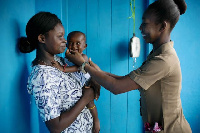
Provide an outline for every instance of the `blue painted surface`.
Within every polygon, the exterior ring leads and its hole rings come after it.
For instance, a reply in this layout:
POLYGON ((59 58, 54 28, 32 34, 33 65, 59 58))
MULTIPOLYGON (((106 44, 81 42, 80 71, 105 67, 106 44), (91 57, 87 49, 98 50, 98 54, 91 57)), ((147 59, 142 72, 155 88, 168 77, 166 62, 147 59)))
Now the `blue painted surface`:
MULTIPOLYGON (((127 19, 131 14, 129 4, 130 0, 69 0, 60 0, 56 1, 52 0, 32 0, 28 1, 18 0, 9 0, 1 2, 0 6, 1 30, 1 61, 5 61, 0 66, 0 73, 1 77, 0 84, 0 124, 1 132, 6 133, 14 132, 12 130, 16 133, 28 132, 26 133, 44 133, 48 132, 44 124, 38 116, 37 110, 33 100, 28 94, 26 88, 26 81, 31 69, 30 65, 35 56, 35 52, 28 54, 19 53, 17 49, 17 39, 21 36, 25 36, 25 27, 27 22, 32 15, 40 11, 49 11, 56 14, 62 20, 66 34, 74 30, 80 30, 86 34, 88 47, 85 53, 105 71, 120 75, 125 75, 142 64, 151 48, 151 45, 144 43, 139 29, 142 19, 142 15, 148 3, 151 3, 155 0, 136 0, 136 36, 140 38, 141 44, 141 52, 133 69, 133 59, 129 57, 128 50, 128 44, 129 40, 132 36, 133 24, 132 19, 127 19)), ((181 18, 174 30, 171 37, 175 44, 174 46, 181 62, 183 79, 181 96, 184 114, 191 126, 194 133, 198 132, 200 128, 197 124, 200 117, 200 105, 199 101, 200 93, 200 77, 199 64, 200 35, 198 29, 200 29, 199 23, 200 19, 198 14, 200 11, 200 1, 186 0, 188 8, 185 14, 181 18)), ((115 96, 102 87, 100 99, 96 103, 101 124, 101 133, 143 133, 143 126, 139 111, 139 91, 133 91, 115 96)), ((59 55, 64 57, 64 54, 59 55)))
MULTIPOLYGON (((126 124, 127 129, 127 133, 142 133, 143 125, 142 119, 140 115, 140 104, 139 100, 140 98, 140 94, 138 90, 134 90, 136 91, 132 91, 128 92, 127 97, 127 126, 126 124)), ((140 38, 141 48, 140 52, 140 56, 137 58, 136 59, 136 63, 134 63, 134 60, 130 57, 128 57, 128 72, 130 72, 138 68, 146 58, 146 53, 148 46, 144 41, 140 32, 139 27, 142 22, 142 18, 143 12, 146 8, 148 3, 148 0, 142 1, 135 0, 135 8, 136 6, 135 13, 136 14, 135 17, 136 20, 135 25, 135 31, 136 37, 140 38)), ((131 38, 133 34, 133 20, 131 19, 129 19, 129 29, 128 27, 129 32, 128 37, 131 38)), ((131 12, 130 13, 131 15, 131 12)))
MULTIPOLYGON (((110 54, 111 34, 111 19, 107 19, 112 17, 111 16, 111 0, 104 0, 100 1, 94 0, 88 0, 87 3, 87 32, 86 30, 87 36, 87 45, 88 43, 87 53, 88 57, 92 57, 92 60, 98 64, 99 64, 102 69, 109 72, 110 70, 110 54)), ((98 111, 98 115, 100 119, 101 127, 101 132, 104 133, 109 133, 110 131, 111 125, 110 120, 111 116, 110 111, 111 111, 110 100, 110 92, 106 91, 103 87, 101 90, 101 95, 97 103, 96 101, 95 103, 97 106, 98 111), (100 111, 100 110, 104 110, 105 111, 100 111), (101 119, 104 118, 106 119, 101 119)))
POLYGON ((32 118, 30 114, 31 110, 30 97, 27 92, 26 85, 27 78, 29 74, 29 69, 30 61, 27 60, 28 57, 24 54, 19 53, 17 46, 17 39, 21 36, 25 36, 25 29, 26 23, 31 16, 35 13, 35 6, 34 0, 27 1, 19 0, 10 0, 6 1, 0 1, 0 13, 1 23, 0 27, 1 31, 0 35, 1 37, 0 41, 1 45, 0 54, 1 52, 0 60, 1 58, 0 73, 1 76, 0 85, 0 132, 5 133, 17 132, 15 133, 31 132, 32 128, 31 124, 32 118))
MULTIPOLYGON (((67 13, 68 18, 68 22, 67 24, 68 30, 67 28, 66 34, 70 33, 72 31, 81 31, 87 35, 86 33, 86 29, 87 23, 86 25, 87 18, 86 20, 87 15, 87 11, 86 2, 85 0, 75 0, 71 1, 68 1, 68 7, 64 7, 68 9, 68 15, 67 13)), ((83 51, 85 52, 84 53, 86 54, 87 49, 83 51)))
POLYGON ((186 0, 187 4, 187 10, 185 14, 181 16, 179 21, 176 26, 173 32, 171 37, 175 44, 174 45, 175 48, 179 57, 181 63, 182 77, 182 88, 181 95, 183 110, 183 112, 186 118, 190 124, 193 131, 195 133, 199 132, 200 130, 199 122, 200 118, 200 70, 199 68, 200 64, 199 60, 200 54, 199 49, 200 51, 200 44, 199 46, 200 39, 200 35, 199 31, 200 27, 199 22, 200 24, 200 19, 199 15, 200 9, 199 4, 200 6, 200 1, 190 0, 186 0))
MULTIPOLYGON (((112 17, 111 15, 112 22, 112 26, 111 33, 112 31, 111 38, 111 59, 111 73, 118 75, 124 75, 128 73, 128 24, 129 20, 127 18, 129 15, 129 1, 127 0, 123 1, 123 3, 119 0, 114 0, 116 1, 112 1, 112 17), (122 68, 124 69, 119 69, 122 68)), ((115 95, 111 94, 111 131, 109 132, 118 133, 123 132, 125 133, 127 129, 126 130, 127 118, 127 93, 123 93, 125 94, 115 95)))

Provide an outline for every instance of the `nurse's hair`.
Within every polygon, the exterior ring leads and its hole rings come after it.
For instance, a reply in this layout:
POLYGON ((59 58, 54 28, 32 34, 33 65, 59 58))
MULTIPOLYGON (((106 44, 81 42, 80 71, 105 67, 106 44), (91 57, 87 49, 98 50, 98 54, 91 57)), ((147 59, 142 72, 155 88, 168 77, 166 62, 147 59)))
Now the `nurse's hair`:
POLYGON ((19 45, 19 50, 23 53, 29 53, 36 49, 38 45, 39 41, 38 42, 38 37, 40 34, 47 35, 50 30, 53 30, 56 25, 60 23, 61 24, 62 24, 61 21, 56 15, 49 12, 38 12, 40 13, 35 14, 28 22, 26 26, 26 33, 27 37, 22 37, 20 38, 18 43, 19 45))
POLYGON ((172 31, 172 30, 175 26, 179 19, 180 15, 184 14, 187 8, 187 6, 185 2, 185 0, 159 0, 157 1, 156 1, 148 6, 147 10, 144 12, 153 13, 155 16, 156 14, 157 22, 155 23, 163 23, 161 22, 166 21, 170 23, 170 31, 172 31))

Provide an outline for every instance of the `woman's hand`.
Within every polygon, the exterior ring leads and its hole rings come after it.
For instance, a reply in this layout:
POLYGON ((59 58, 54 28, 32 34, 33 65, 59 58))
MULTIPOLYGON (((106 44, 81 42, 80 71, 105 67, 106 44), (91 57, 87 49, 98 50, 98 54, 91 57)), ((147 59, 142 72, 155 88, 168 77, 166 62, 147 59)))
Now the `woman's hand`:
POLYGON ((80 66, 84 63, 82 62, 85 62, 85 60, 82 55, 78 52, 76 51, 74 51, 70 50, 72 51, 67 50, 65 54, 65 57, 70 61, 79 66, 80 66))

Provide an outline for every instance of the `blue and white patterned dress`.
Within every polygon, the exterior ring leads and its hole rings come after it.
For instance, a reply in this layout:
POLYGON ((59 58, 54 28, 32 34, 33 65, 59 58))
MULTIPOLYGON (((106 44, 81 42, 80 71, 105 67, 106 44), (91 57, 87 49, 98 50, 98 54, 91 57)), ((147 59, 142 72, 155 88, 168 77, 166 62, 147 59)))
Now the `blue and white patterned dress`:
MULTIPOLYGON (((27 86, 29 94, 32 94, 34 98, 40 114, 41 118, 45 121, 59 117, 62 112, 70 109, 71 107, 75 105, 77 101, 81 98, 82 94, 82 87, 88 79, 84 78, 83 73, 65 73, 53 67, 44 65, 35 65, 37 66, 33 66, 32 71, 28 79, 28 84, 27 86)), ((88 110, 86 106, 81 112, 76 119, 69 127, 65 129, 62 133, 91 133, 93 124, 93 119, 91 114, 89 110, 88 110)), ((60 57, 56 56, 55 55, 55 60, 59 61, 62 66, 63 64, 60 57)))

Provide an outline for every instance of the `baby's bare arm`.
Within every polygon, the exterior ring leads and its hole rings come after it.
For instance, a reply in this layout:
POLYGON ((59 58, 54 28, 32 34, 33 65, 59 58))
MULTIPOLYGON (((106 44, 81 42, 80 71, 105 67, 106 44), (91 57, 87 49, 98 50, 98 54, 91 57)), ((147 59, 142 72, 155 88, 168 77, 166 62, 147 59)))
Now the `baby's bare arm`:
POLYGON ((79 70, 77 66, 66 66, 64 69, 64 71, 65 73, 70 72, 75 72, 79 71, 79 70))
POLYGON ((64 73, 71 72, 77 72, 78 71, 78 67, 76 66, 69 66, 65 65, 67 66, 61 66, 56 60, 55 63, 54 61, 52 65, 54 65, 52 66, 60 70, 61 71, 66 72, 64 73))
POLYGON ((88 62, 88 58, 87 55, 83 54, 82 55, 86 62, 88 62))

